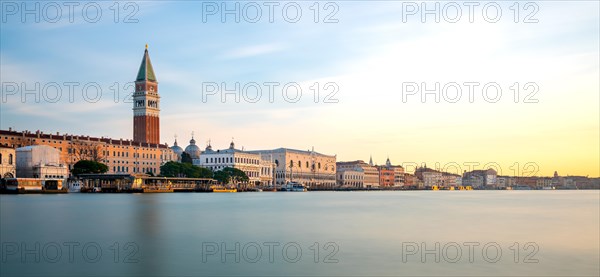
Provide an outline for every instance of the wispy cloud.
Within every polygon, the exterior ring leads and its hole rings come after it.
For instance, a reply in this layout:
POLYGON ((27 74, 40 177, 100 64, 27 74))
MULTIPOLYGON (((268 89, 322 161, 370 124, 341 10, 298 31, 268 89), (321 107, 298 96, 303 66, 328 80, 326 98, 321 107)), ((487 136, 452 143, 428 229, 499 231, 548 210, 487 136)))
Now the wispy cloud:
POLYGON ((224 59, 236 59, 256 56, 263 55, 283 50, 285 48, 281 44, 275 43, 268 44, 264 44, 247 46, 233 49, 226 52, 221 56, 224 59))

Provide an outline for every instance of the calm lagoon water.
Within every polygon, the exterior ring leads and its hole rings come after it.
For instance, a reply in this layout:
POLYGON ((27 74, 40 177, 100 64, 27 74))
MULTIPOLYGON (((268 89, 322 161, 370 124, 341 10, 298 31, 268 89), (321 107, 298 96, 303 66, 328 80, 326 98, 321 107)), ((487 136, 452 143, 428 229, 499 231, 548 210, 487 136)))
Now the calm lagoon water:
POLYGON ((412 191, 408 192, 369 192, 243 193, 224 194, 212 193, 13 195, 0 195, 1 276, 213 276, 217 275, 234 276, 419 276, 531 276, 600 275, 600 191, 412 191))

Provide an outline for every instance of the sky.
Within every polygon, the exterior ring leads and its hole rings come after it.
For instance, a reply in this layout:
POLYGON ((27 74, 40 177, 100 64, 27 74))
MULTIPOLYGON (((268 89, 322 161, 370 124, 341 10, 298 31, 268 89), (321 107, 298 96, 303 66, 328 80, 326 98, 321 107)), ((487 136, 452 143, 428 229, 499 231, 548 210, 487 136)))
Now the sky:
POLYGON ((465 170, 494 168, 502 175, 532 176, 569 175, 600 176, 599 2, 595 1, 491 2, 308 1, 247 1, 41 2, 1 2, 0 41, 0 129, 32 130, 131 139, 133 119, 131 93, 146 43, 158 81, 161 100, 161 142, 172 145, 176 134, 180 146, 187 146, 192 134, 201 148, 210 140, 214 149, 226 148, 233 138, 237 147, 251 150, 284 147, 337 155, 337 161, 362 160, 383 164, 387 158, 411 171, 419 164, 461 174, 465 170))

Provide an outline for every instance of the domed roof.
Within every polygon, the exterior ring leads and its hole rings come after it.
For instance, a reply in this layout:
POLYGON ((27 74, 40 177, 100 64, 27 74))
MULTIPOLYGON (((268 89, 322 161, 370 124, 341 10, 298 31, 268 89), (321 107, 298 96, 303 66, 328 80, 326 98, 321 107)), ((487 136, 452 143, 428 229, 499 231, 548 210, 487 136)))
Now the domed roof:
POLYGON ((215 151, 213 150, 210 142, 210 141, 210 139, 206 147, 204 152, 207 153, 211 153, 215 151))
POLYGON ((192 159, 198 159, 200 156, 201 151, 199 147, 196 145, 195 144, 196 142, 193 137, 192 138, 190 141, 190 145, 189 145, 185 148, 185 152, 190 155, 192 159))
POLYGON ((174 152, 178 155, 181 156, 181 154, 182 154, 184 150, 179 146, 178 146, 176 138, 174 144, 172 147, 170 147, 173 151, 174 152))

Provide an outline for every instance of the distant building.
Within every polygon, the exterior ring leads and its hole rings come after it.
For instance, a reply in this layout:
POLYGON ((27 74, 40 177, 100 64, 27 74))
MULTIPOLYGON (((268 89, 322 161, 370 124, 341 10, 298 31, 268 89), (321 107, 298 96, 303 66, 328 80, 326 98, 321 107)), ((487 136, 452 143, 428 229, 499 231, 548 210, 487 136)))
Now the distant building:
POLYGON ((455 174, 444 172, 442 172, 441 183, 441 187, 447 187, 445 188, 462 186, 462 176, 455 174))
POLYGON ((33 146, 28 146, 15 149, 17 159, 16 160, 16 173, 19 178, 39 178, 45 180, 63 180, 69 177, 69 171, 66 165, 60 163, 60 152, 56 149, 52 147, 44 145, 37 145, 33 146))
POLYGON ((360 189, 364 188, 364 172, 360 167, 355 169, 341 169, 343 170, 338 169, 336 178, 337 184, 339 188, 360 189))
POLYGON ((509 176, 497 176, 497 187, 503 189, 510 187, 514 187, 517 185, 516 178, 517 177, 509 176))
POLYGON ((336 162, 337 174, 337 178, 338 184, 343 183, 345 179, 340 179, 340 172, 348 170, 356 172, 362 172, 362 188, 375 188, 379 187, 379 172, 377 168, 372 165, 372 158, 369 164, 368 164, 361 160, 345 162, 336 162))
POLYGON ((443 176, 442 172, 429 168, 428 169, 425 165, 424 167, 418 167, 415 171, 415 175, 418 180, 419 180, 423 187, 428 188, 435 186, 441 187, 443 183, 443 181, 442 176, 443 176))
POLYGON ((16 155, 15 149, 8 147, 0 145, 0 178, 12 178, 16 177, 16 167, 15 163, 16 155))
POLYGON ((395 173, 393 169, 382 166, 378 166, 379 178, 379 184, 380 188, 390 188, 394 186, 394 179, 395 173))
POLYGON ((292 181, 302 183, 309 186, 313 189, 330 189, 336 187, 336 156, 323 154, 312 151, 305 151, 286 148, 278 148, 271 150, 264 150, 246 151, 250 153, 258 154, 262 156, 271 157, 275 165, 275 185, 280 186, 292 181))
POLYGON ((405 173, 404 176, 405 183, 404 184, 405 187, 414 188, 418 188, 417 178, 415 175, 407 173, 405 173))
POLYGON ((260 176, 259 174, 260 181, 260 185, 265 186, 273 187, 275 182, 274 174, 275 170, 275 164, 272 159, 271 155, 260 155, 261 158, 260 163, 260 176))
MULTIPOLYGON (((235 143, 232 141, 229 148, 215 151, 209 143, 204 151, 201 152, 198 158, 193 158, 193 164, 202 167, 216 171, 221 170, 227 167, 236 168, 242 170, 249 178, 249 182, 254 185, 260 184, 261 176, 261 156, 258 154, 235 149, 235 143)), ((186 152, 191 145, 196 146, 192 144, 186 148, 186 152)))
POLYGON ((392 164, 389 158, 387 157, 385 165, 378 166, 376 167, 378 171, 379 175, 379 186, 382 188, 386 188, 399 187, 404 186, 404 167, 397 165, 392 165, 392 164))
POLYGON ((486 170, 476 170, 464 173, 462 179, 463 185, 467 186, 471 186, 474 188, 496 188, 497 184, 497 172, 491 168, 486 170))

